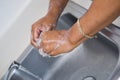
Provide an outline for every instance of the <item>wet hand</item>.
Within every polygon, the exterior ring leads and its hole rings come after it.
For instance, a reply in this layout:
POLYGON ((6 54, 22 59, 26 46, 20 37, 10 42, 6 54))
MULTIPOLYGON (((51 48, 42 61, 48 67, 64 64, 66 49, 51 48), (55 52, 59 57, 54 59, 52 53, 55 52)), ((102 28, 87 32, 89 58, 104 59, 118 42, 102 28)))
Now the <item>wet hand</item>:
POLYGON ((69 52, 75 48, 75 47, 79 45, 79 42, 74 44, 71 42, 69 37, 71 37, 69 33, 70 32, 66 30, 62 30, 56 31, 57 30, 53 31, 50 31, 44 32, 41 36, 42 41, 40 46, 40 50, 41 49, 46 53, 51 56, 55 56, 59 54, 69 52))
POLYGON ((32 36, 31 39, 31 44, 36 47, 38 47, 36 43, 38 40, 41 33, 42 32, 52 30, 54 29, 56 25, 56 21, 53 19, 49 17, 51 16, 46 16, 36 22, 32 25, 31 36, 32 36))

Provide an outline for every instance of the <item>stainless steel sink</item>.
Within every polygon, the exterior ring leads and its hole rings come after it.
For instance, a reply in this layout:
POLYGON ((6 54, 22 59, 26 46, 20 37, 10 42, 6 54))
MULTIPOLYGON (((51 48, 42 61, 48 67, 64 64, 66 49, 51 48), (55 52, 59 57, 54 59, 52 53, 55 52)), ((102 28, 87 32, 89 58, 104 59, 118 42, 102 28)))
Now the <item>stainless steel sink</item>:
POLYGON ((109 41, 102 40, 102 38, 98 38, 100 39, 93 39, 89 40, 82 44, 74 50, 68 54, 65 55, 60 57, 52 58, 45 58, 41 56, 37 50, 33 48, 29 53, 29 55, 22 61, 21 65, 36 75, 40 76, 43 80, 82 80, 85 78, 90 77, 90 76, 95 78, 95 80, 106 80, 110 77, 112 72, 113 72, 118 61, 118 56, 119 54, 116 46, 112 46, 115 44, 108 44, 109 41))
MULTIPOLYGON (((12 75, 7 76, 8 78, 9 76, 8 80, 44 80, 114 80, 118 77, 120 66, 119 56, 120 42, 119 44, 120 38, 120 29, 116 27, 117 26, 111 24, 110 26, 101 31, 97 34, 98 38, 95 39, 91 39, 86 41, 80 45, 75 49, 69 53, 66 53, 65 55, 57 57, 43 57, 39 54, 38 50, 31 46, 31 45, 26 48, 26 49, 16 62, 18 63, 11 64, 13 65, 17 65, 15 69, 12 67, 9 68, 8 72, 12 71, 12 75), (23 72, 19 72, 16 72, 19 70, 23 72), (26 74, 22 75, 24 71, 24 74, 26 71, 26 74), (13 70, 9 70, 12 68, 13 68, 13 70), (27 73, 27 77, 26 76, 27 73), (29 73, 29 77, 28 75, 29 73)), ((66 13, 62 13, 64 14, 59 20, 57 29, 68 29, 76 20, 76 18, 69 13, 65 14, 66 13)), ((69 6, 74 3, 69 3, 68 6, 69 6)), ((6 76, 5 74, 5 78, 2 80, 6 80, 6 76)), ((83 7, 82 10, 84 10, 83 7)))

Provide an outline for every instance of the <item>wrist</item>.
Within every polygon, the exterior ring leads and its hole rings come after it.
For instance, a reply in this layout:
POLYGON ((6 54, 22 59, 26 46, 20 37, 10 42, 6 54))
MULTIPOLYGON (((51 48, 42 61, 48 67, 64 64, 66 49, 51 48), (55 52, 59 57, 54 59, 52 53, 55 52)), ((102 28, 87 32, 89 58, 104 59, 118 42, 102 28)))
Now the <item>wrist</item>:
POLYGON ((76 44, 80 42, 80 39, 81 41, 84 37, 85 38, 80 32, 78 28, 78 26, 76 22, 68 31, 69 35, 69 39, 72 44, 76 44))

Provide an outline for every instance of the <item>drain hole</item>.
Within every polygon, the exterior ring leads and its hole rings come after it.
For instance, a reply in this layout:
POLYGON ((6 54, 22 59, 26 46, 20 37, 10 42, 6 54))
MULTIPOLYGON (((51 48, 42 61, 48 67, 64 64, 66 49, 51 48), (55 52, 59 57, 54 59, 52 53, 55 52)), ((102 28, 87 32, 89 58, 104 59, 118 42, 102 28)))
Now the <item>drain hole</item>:
POLYGON ((86 77, 85 77, 81 80, 96 80, 96 78, 92 76, 88 76, 86 77))

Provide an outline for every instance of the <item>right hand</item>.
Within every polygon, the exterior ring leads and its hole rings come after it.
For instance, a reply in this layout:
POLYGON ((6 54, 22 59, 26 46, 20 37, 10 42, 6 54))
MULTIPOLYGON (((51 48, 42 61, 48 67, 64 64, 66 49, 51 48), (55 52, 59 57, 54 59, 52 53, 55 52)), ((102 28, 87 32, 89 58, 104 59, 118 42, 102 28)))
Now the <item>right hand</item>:
POLYGON ((43 32, 47 31, 52 30, 56 27, 56 22, 57 24, 56 20, 55 20, 49 16, 45 16, 39 20, 32 25, 31 36, 32 36, 31 40, 31 44, 35 47, 37 48, 38 47, 36 43, 38 40, 40 36, 41 32, 43 32))
POLYGON ((64 53, 69 52, 79 45, 82 41, 83 42, 84 39, 82 39, 79 41, 75 43, 71 42, 70 38, 71 39, 74 37, 69 34, 72 34, 68 31, 70 30, 53 30, 55 31, 50 31, 44 32, 41 36, 42 40, 40 45, 40 49, 42 49, 44 53, 46 53, 50 55, 51 56, 56 56, 56 55, 64 53))

